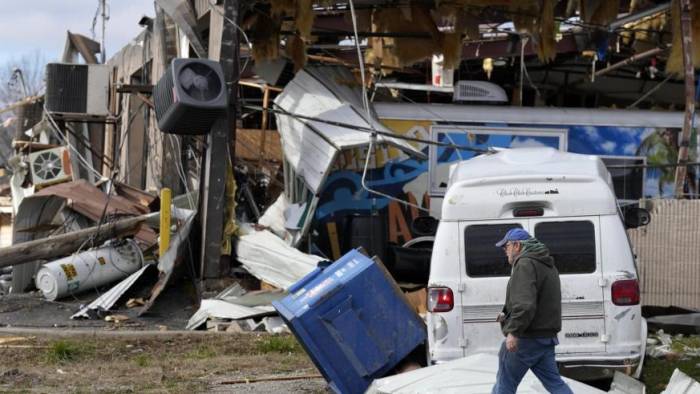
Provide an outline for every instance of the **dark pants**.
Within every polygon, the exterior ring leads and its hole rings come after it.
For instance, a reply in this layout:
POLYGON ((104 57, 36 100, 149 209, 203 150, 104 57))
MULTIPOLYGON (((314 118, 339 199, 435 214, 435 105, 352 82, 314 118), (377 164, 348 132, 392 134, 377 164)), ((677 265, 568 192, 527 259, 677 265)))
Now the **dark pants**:
POLYGON ((509 352, 506 348, 504 340, 499 351, 499 367, 496 384, 492 390, 492 394, 508 394, 515 393, 519 384, 529 368, 548 391, 555 394, 572 394, 571 390, 561 377, 555 359, 555 345, 559 343, 556 338, 518 338, 517 352, 509 352))

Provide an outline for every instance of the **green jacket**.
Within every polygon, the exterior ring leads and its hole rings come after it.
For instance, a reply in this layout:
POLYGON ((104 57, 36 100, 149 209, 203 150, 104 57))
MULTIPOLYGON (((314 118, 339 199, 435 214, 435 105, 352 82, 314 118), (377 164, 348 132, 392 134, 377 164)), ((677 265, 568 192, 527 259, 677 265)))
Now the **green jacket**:
POLYGON ((506 320, 502 324, 502 330, 505 336, 510 333, 517 337, 554 337, 561 329, 561 296, 559 274, 547 247, 532 237, 531 239, 523 242, 523 250, 520 255, 516 256, 511 275, 507 286, 506 301, 503 311, 506 320))

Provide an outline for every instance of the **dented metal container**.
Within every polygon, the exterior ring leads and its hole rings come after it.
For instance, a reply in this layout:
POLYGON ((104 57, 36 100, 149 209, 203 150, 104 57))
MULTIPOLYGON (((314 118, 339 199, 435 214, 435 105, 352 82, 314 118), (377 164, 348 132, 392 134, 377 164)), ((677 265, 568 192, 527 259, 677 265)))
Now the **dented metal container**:
POLYGON ((426 339, 425 325, 420 317, 415 313, 382 263, 369 258, 354 249, 325 269, 317 268, 289 289, 289 296, 272 303, 336 393, 363 393, 373 380, 386 374, 426 339))
POLYGON ((46 299, 53 300, 112 282, 130 275, 140 269, 143 265, 144 259, 140 249, 134 240, 128 240, 122 243, 108 243, 101 247, 79 253, 45 264, 38 272, 36 276, 36 287, 41 290, 46 299))

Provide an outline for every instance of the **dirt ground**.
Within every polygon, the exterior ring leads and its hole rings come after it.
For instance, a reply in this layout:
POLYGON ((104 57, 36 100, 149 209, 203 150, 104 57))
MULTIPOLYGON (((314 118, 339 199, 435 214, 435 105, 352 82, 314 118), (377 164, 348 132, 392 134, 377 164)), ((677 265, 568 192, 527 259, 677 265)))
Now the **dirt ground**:
POLYGON ((40 335, 28 335, 20 332, 0 333, 0 357, 5 361, 0 368, 0 392, 25 392, 52 393, 56 392, 83 393, 264 393, 276 392, 328 393, 327 385, 299 345, 291 336, 275 336, 264 333, 239 334, 225 333, 110 332, 87 330, 82 333, 78 332, 40 335))
POLYGON ((119 323, 107 322, 103 319, 87 320, 71 320, 70 316, 99 295, 95 292, 87 292, 55 302, 45 300, 39 293, 32 293, 0 296, 0 360, 0 393, 170 393, 328 393, 327 384, 296 340, 291 335, 275 336, 264 332, 238 333, 181 331, 197 308, 193 291, 181 284, 167 288, 148 313, 139 317, 137 308, 126 308, 124 298, 110 311, 114 314, 129 316, 128 320, 119 323))
MULTIPOLYGON (((69 330, 16 328, 1 328, 0 333, 0 359, 5 360, 0 366, 0 393, 262 393, 330 393, 328 386, 299 344, 292 335, 274 335, 266 333, 252 333, 148 331, 90 329, 86 328, 69 330)), ((662 392, 674 368, 679 368, 694 378, 700 378, 700 357, 686 360, 667 360, 647 359, 642 379, 650 393, 662 392)), ((609 386, 609 381, 593 385, 605 391, 609 386)))
MULTIPOLYGON (((39 292, 4 295, 0 296, 0 327, 53 328, 104 328, 109 329, 115 327, 101 319, 91 320, 71 320, 70 316, 98 297, 100 293, 89 291, 55 301, 47 301, 39 292)), ((188 320, 197 310, 194 294, 187 286, 178 285, 166 289, 150 310, 145 315, 138 317, 139 308, 128 308, 124 305, 130 296, 124 297, 111 309, 109 313, 129 316, 130 320, 120 326, 132 330, 159 330, 163 326, 170 330, 180 330, 184 329, 188 320)))

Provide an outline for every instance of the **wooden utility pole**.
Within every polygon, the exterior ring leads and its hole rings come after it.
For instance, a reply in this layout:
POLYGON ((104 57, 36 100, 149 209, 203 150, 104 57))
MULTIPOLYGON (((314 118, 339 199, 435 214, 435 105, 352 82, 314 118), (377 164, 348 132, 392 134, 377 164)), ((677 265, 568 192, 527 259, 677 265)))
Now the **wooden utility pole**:
POLYGON ((136 217, 129 218, 84 229, 74 232, 58 235, 17 244, 0 249, 0 268, 32 262, 39 260, 46 260, 70 254, 79 249, 87 240, 92 238, 94 244, 100 244, 104 241, 118 237, 136 234, 143 223, 150 219, 158 217, 160 213, 156 212, 136 217))
POLYGON ((239 75, 239 40, 237 28, 232 22, 238 21, 239 0, 224 0, 223 4, 224 18, 221 39, 219 61, 222 66, 226 83, 229 88, 228 110, 215 121, 207 140, 206 158, 203 165, 202 192, 200 210, 200 217, 202 229, 201 266, 201 280, 221 277, 222 272, 221 261, 221 249, 224 225, 224 215, 226 203, 225 196, 225 186, 226 172, 230 161, 233 168, 233 146, 235 146, 235 125, 237 101, 237 91, 239 75))
POLYGON ((675 194, 676 198, 680 198, 683 194, 683 188, 687 173, 688 156, 692 122, 695 112, 695 92, 694 69, 692 51, 692 29, 690 8, 692 3, 691 0, 681 0, 678 2, 680 9, 680 19, 682 39, 685 88, 686 103, 684 123, 679 143, 678 159, 675 176, 675 194))

